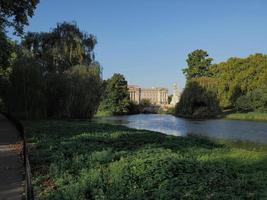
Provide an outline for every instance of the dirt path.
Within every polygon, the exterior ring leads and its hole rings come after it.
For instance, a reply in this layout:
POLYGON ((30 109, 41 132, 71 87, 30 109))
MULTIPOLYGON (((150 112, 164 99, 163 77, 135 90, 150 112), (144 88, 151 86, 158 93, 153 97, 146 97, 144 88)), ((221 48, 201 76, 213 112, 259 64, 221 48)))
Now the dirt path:
POLYGON ((0 200, 17 200, 22 198, 23 186, 23 163, 21 157, 15 152, 13 147, 20 141, 19 133, 15 127, 2 115, 0 113, 0 200))

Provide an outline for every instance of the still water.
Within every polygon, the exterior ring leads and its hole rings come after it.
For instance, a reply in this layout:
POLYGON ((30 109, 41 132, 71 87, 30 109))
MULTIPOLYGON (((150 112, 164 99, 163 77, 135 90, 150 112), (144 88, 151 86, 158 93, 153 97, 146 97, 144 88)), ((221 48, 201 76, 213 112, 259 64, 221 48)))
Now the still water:
POLYGON ((178 118, 171 115, 147 114, 139 114, 137 115, 117 116, 107 117, 103 117, 95 119, 98 122, 102 123, 117 124, 126 126, 131 128, 142 129, 160 132, 165 134, 179 136, 185 136, 189 134, 206 136, 212 138, 221 139, 242 140, 255 142, 260 143, 267 143, 267 122, 248 121, 232 120, 221 119, 211 120, 201 120, 201 121, 182 119, 184 118, 178 118))

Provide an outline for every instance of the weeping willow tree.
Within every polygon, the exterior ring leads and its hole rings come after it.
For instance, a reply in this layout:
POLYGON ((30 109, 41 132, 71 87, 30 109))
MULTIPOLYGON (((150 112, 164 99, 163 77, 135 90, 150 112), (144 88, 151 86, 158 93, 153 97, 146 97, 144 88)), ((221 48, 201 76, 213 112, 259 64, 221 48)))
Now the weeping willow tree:
POLYGON ((34 56, 40 60, 43 66, 43 70, 49 72, 56 72, 58 73, 63 72, 76 65, 85 65, 89 66, 94 60, 94 55, 93 50, 97 42, 95 36, 88 34, 82 32, 75 23, 70 23, 64 22, 58 24, 51 32, 39 33, 29 32, 24 38, 22 42, 22 46, 27 49, 34 54, 34 56))
POLYGON ((176 106, 175 111, 176 111, 176 115, 179 116, 189 118, 196 118, 198 119, 214 117, 215 117, 222 112, 219 106, 219 102, 217 99, 216 95, 213 91, 209 90, 202 86, 197 82, 193 81, 188 83, 185 89, 182 94, 179 102, 176 106))
POLYGON ((187 60, 188 68, 184 69, 183 71, 187 78, 186 87, 183 92, 180 99, 179 103, 175 106, 175 115, 188 118, 211 118, 216 116, 222 112, 219 106, 219 102, 217 98, 216 90, 213 86, 216 84, 216 80, 211 77, 210 69, 212 60, 206 51, 199 49, 189 54, 187 60))
POLYGON ((99 63, 94 60, 94 55, 93 50, 96 44, 96 39, 93 35, 89 35, 81 31, 75 23, 70 23, 64 22, 56 26, 51 32, 37 33, 27 33, 18 48, 15 61, 12 67, 12 71, 9 77, 9 88, 5 100, 9 111, 23 118, 36 118, 55 117, 60 118, 64 117, 69 118, 91 118, 97 110, 102 89, 102 69, 99 63))

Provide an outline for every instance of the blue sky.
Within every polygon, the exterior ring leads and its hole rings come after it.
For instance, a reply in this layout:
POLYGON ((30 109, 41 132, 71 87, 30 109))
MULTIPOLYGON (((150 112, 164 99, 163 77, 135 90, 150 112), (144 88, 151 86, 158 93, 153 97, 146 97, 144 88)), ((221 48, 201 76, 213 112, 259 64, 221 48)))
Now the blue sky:
POLYGON ((105 78, 111 77, 113 73, 120 73, 124 74, 129 83, 146 87, 157 86, 172 88, 173 81, 177 83, 180 88, 184 87, 185 79, 181 71, 186 65, 187 54, 196 49, 200 48, 208 51, 209 55, 218 63, 231 57, 244 57, 254 53, 267 53, 267 0, 262 0, 41 0, 29 25, 25 31, 49 31, 57 22, 70 21, 75 21, 82 31, 96 35, 98 42, 95 50, 96 58, 102 65, 104 69, 103 73, 105 78))

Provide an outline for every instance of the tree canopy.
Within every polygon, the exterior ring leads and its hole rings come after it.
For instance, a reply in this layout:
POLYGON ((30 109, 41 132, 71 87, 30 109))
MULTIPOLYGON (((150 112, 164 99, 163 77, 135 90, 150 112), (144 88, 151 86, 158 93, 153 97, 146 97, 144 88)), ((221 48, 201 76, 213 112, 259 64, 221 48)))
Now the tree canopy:
POLYGON ((0 0, 0 30, 4 30, 7 27, 12 27, 14 28, 16 33, 18 34, 22 34, 24 25, 28 25, 28 18, 33 16, 35 8, 39 2, 39 0, 19 0, 21 1, 13 0, 0 0))
POLYGON ((111 79, 106 80, 104 85, 105 89, 104 90, 103 99, 100 106, 100 110, 107 111, 115 115, 127 114, 129 112, 130 102, 130 98, 127 85, 127 82, 122 74, 116 73, 110 78, 111 79))
POLYGON ((34 118, 60 117, 73 118, 91 118, 97 110, 102 92, 102 69, 99 63, 94 60, 93 51, 96 41, 95 36, 86 34, 79 29, 76 24, 64 22, 59 24, 51 32, 35 33, 28 33, 16 47, 14 58, 11 64, 11 68, 10 73, 6 74, 0 80, 5 87, 0 87, 0 93, 2 101, 2 106, 4 102, 6 112, 12 113, 21 118, 25 118, 29 119, 34 118))
POLYGON ((23 33, 23 29, 25 25, 28 25, 28 18, 33 16, 35 8, 39 2, 39 0, 25 0, 21 1, 13 0, 0 0, 0 74, 9 67, 10 67, 10 61, 13 50, 13 46, 11 41, 6 35, 6 28, 11 27, 14 29, 14 33, 18 35, 22 35, 23 33))
MULTIPOLYGON (((216 64, 211 64, 212 58, 205 59, 209 55, 204 51, 197 50, 188 55, 188 68, 184 71, 187 78, 187 85, 194 82, 204 89, 202 92, 207 91, 214 93, 214 102, 218 102, 222 110, 230 108, 241 112, 256 111, 264 112, 267 111, 267 101, 266 97, 267 91, 267 55, 261 54, 257 54, 251 55, 246 58, 231 58, 224 62, 216 64), (209 67, 202 67, 207 66, 209 67)), ((176 112, 177 115, 181 114, 182 105, 185 105, 183 99, 187 96, 188 103, 185 104, 191 108, 195 106, 186 104, 195 102, 188 100, 197 96, 198 92, 194 92, 193 88, 186 87, 181 99, 181 101, 177 107, 176 112)))
POLYGON ((187 78, 188 79, 204 76, 208 76, 209 74, 209 68, 213 59, 208 57, 209 56, 207 52, 201 49, 197 49, 188 55, 188 57, 186 61, 188 66, 189 67, 183 70, 183 71, 187 78))
POLYGON ((51 32, 41 33, 35 33, 29 32, 24 38, 22 42, 22 46, 27 49, 34 54, 34 56, 38 57, 42 63, 44 70, 48 72, 54 71, 57 72, 61 72, 68 69, 72 66, 79 64, 80 65, 89 65, 94 59, 93 50, 97 42, 95 36, 84 33, 79 29, 75 23, 62 22, 58 24, 51 32))

